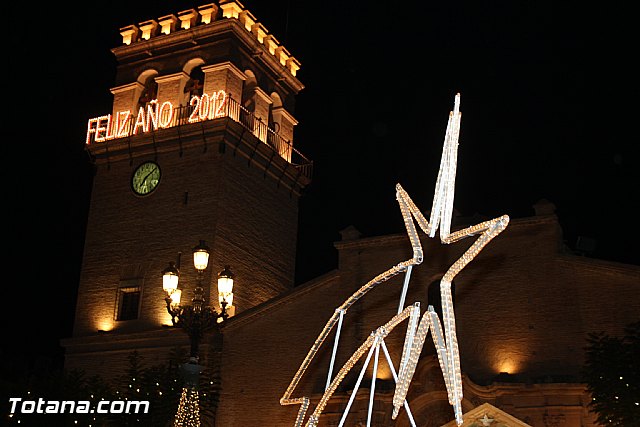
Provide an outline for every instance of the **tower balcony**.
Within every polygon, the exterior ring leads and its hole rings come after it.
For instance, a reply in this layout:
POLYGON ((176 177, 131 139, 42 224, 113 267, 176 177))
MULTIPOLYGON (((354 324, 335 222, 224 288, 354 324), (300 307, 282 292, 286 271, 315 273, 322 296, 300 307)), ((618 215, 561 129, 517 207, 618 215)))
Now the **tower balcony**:
MULTIPOLYGON (((200 137, 203 141, 220 139, 216 132, 229 121, 239 130, 234 147, 237 151, 239 144, 252 145, 242 139, 249 135, 261 142, 262 148, 255 143, 249 156, 254 158, 256 151, 261 151, 263 157, 267 157, 270 165, 276 157, 281 159, 297 170, 296 175, 309 183, 313 170, 313 162, 296 149, 274 129, 236 101, 222 92, 219 96, 203 97, 191 105, 174 107, 169 103, 160 104, 155 100, 141 106, 135 116, 129 111, 125 111, 90 119, 87 126, 86 149, 94 158, 104 158, 114 160, 121 157, 131 157, 136 153, 141 153, 151 149, 155 152, 169 150, 177 146, 181 151, 188 145, 193 145, 200 137)), ((234 143, 226 140, 227 145, 234 143)))

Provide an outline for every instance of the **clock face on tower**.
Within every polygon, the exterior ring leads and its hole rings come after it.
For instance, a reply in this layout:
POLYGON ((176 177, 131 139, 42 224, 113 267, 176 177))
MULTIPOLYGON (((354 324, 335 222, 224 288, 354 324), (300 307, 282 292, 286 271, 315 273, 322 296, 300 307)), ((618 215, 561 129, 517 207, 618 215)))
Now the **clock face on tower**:
POLYGON ((131 183, 131 187, 135 194, 144 196, 149 194, 155 190, 160 181, 161 175, 161 171, 159 165, 153 161, 149 161, 141 164, 136 168, 132 176, 131 183))

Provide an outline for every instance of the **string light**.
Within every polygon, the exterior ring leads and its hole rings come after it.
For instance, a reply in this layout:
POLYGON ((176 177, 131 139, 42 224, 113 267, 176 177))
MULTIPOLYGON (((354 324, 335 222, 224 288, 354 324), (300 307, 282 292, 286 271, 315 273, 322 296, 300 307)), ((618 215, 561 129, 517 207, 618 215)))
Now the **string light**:
POLYGON ((404 309, 383 326, 369 336, 353 354, 333 379, 307 422, 306 427, 315 427, 324 408, 342 380, 370 347, 384 338, 402 319, 410 318, 400 363, 400 369, 393 400, 393 420, 397 417, 400 407, 404 405, 407 393, 413 377, 424 342, 430 329, 447 390, 449 402, 453 407, 457 424, 462 426, 463 420, 461 403, 463 396, 459 355, 451 290, 451 284, 456 275, 494 238, 506 228, 510 218, 506 215, 450 233, 454 194, 458 143, 461 115, 459 110, 460 94, 456 94, 453 109, 449 117, 430 218, 426 219, 400 184, 396 184, 396 196, 413 252, 413 257, 390 268, 363 285, 336 309, 319 334, 280 400, 281 405, 301 404, 294 426, 301 427, 311 400, 306 396, 293 398, 293 393, 318 351, 338 321, 340 316, 368 292, 401 272, 410 272, 409 268, 422 263, 423 252, 415 221, 423 232, 432 238, 440 228, 440 239, 443 244, 451 244, 468 237, 479 235, 476 241, 453 263, 442 277, 440 285, 444 326, 430 305, 418 324, 419 304, 404 309))
POLYGON ((329 400, 344 378, 366 352, 376 343, 384 339, 397 325, 408 317, 413 310, 413 307, 408 307, 404 310, 395 316, 388 322, 384 325, 380 327, 368 337, 365 341, 353 354, 336 375, 322 397, 312 415, 307 425, 311 427, 315 426, 319 417, 329 400))
POLYGON ((174 421, 174 427, 200 427, 200 419, 199 398, 197 389, 190 387, 184 387, 182 391, 178 409, 174 421))

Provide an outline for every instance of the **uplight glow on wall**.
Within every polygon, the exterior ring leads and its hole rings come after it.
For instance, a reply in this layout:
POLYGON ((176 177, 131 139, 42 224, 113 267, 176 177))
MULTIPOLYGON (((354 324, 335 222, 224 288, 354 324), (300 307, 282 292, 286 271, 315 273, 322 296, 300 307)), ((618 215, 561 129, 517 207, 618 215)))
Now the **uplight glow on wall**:
POLYGON ((456 275, 473 260, 488 243, 506 228, 510 218, 506 215, 451 233, 450 229, 453 207, 458 141, 461 116, 459 109, 460 95, 456 94, 453 110, 450 114, 444 142, 439 173, 437 178, 431 214, 428 222, 400 184, 396 184, 396 196, 413 251, 413 257, 390 268, 372 279, 361 287, 339 306, 321 331, 280 400, 281 405, 301 405, 294 425, 300 427, 305 421, 307 411, 311 403, 309 397, 291 397, 318 351, 332 330, 336 328, 335 341, 324 394, 307 420, 306 427, 317 427, 321 415, 329 400, 343 379, 362 357, 366 356, 362 369, 338 426, 343 426, 366 370, 373 356, 373 374, 371 380, 367 427, 371 425, 373 401, 378 364, 381 348, 396 384, 393 401, 392 419, 395 419, 403 407, 412 426, 416 426, 406 398, 426 337, 431 332, 447 391, 449 402, 452 406, 457 424, 462 425, 463 421, 461 404, 463 396, 460 362, 451 289, 451 284, 456 275), (371 290, 399 273, 405 273, 397 314, 372 333, 347 361, 334 377, 333 369, 343 318, 350 307, 371 290), (430 305, 420 319, 420 306, 418 302, 405 307, 405 299, 413 267, 423 263, 423 253, 420 240, 414 219, 422 231, 429 237, 434 237, 439 228, 441 244, 451 244, 472 236, 479 236, 464 253, 443 275, 440 285, 444 324, 430 305), (387 335, 402 322, 409 319, 401 358, 397 372, 384 341, 387 335))

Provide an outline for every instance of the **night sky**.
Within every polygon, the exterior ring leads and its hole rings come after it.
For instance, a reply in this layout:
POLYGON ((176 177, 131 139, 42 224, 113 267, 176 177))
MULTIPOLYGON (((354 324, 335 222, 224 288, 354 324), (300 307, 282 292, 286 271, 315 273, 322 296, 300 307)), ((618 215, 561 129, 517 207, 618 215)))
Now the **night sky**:
MULTIPOLYGON (((298 76, 305 87, 297 97, 294 145, 314 162, 314 180, 300 200, 297 284, 337 267, 333 242, 340 239, 339 231, 352 224, 366 237, 404 231, 395 196, 394 184, 400 183, 423 211, 430 210, 447 120, 456 93, 460 92, 462 117, 456 186, 455 207, 462 216, 482 215, 492 218, 506 213, 515 219, 534 215, 533 204, 543 198, 555 203, 567 246, 574 249, 579 236, 595 240, 595 250, 587 256, 616 262, 640 264, 637 224, 639 179, 636 44, 630 11, 611 3, 512 1, 315 2, 246 0, 242 4, 303 64, 298 76)), ((118 1, 72 8, 67 3, 51 2, 33 7, 22 4, 8 6, 4 58, 10 69, 5 75, 4 151, 6 228, 10 238, 4 243, 11 279, 2 283, 8 303, 1 350, 4 358, 60 357, 59 339, 71 334, 93 170, 83 147, 87 120, 111 111, 116 63, 110 49, 121 44, 119 28, 205 4, 189 2, 118 1)))

